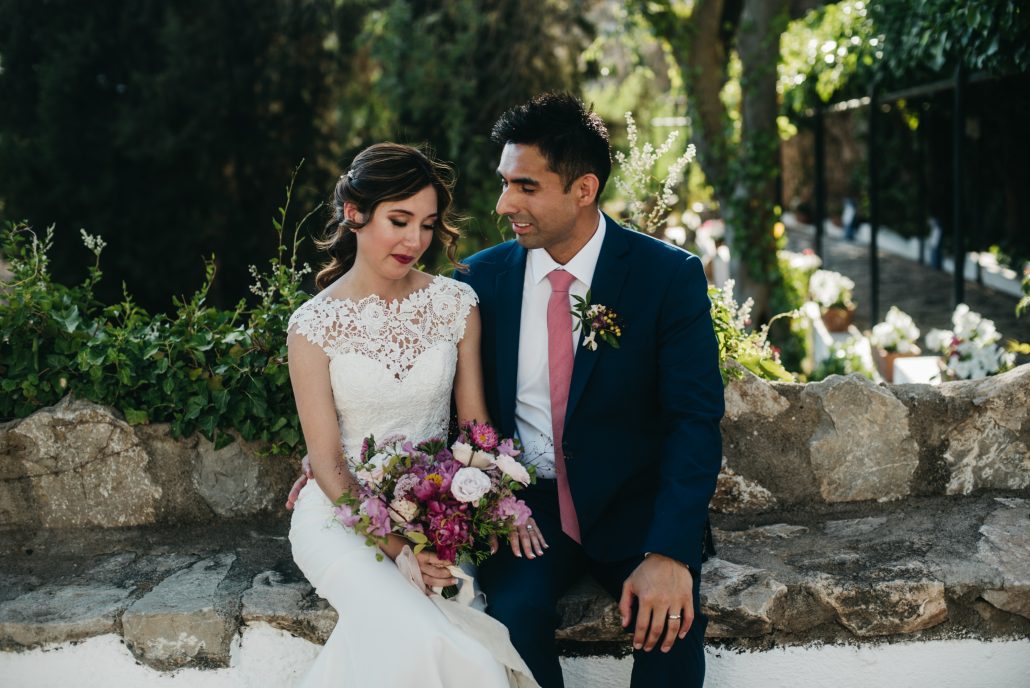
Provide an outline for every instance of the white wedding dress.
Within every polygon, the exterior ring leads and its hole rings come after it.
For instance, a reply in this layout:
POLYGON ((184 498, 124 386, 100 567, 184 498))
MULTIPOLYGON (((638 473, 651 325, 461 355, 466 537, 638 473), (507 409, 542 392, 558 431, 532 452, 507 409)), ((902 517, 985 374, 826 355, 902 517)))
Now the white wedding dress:
MULTIPOLYGON (((376 560, 376 549, 334 519, 331 502, 313 479, 302 489, 295 506, 289 535, 296 563, 321 596, 327 599, 339 613, 339 622, 300 686, 323 688, 507 688, 511 685, 527 685, 524 676, 512 677, 513 673, 473 634, 452 622, 439 605, 454 604, 437 597, 435 602, 415 587, 388 558, 376 560)), ((477 300, 471 287, 447 278, 436 277, 424 288, 399 301, 387 302, 374 295, 358 301, 314 297, 291 316, 289 329, 321 347, 329 357, 329 371, 345 457, 353 462, 365 437, 399 433, 414 441, 446 436, 459 342, 463 336, 467 319, 477 300)), ((495 624, 482 613, 463 610, 495 624)))

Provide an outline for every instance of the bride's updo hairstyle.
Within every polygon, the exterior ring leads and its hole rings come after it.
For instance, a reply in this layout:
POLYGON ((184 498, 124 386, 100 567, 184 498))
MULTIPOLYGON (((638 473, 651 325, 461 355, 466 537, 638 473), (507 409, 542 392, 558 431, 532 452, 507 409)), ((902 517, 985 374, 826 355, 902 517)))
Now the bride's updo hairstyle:
POLYGON ((318 273, 315 280, 317 288, 324 289, 353 266, 357 249, 356 230, 362 228, 372 217, 377 207, 384 202, 393 202, 409 198, 428 186, 432 186, 436 192, 438 205, 434 235, 444 246, 448 258, 455 267, 462 267, 456 260, 457 242, 460 235, 451 218, 452 195, 455 179, 454 170, 447 164, 437 160, 429 153, 410 146, 387 142, 372 145, 359 153, 354 159, 347 173, 341 176, 335 187, 331 202, 331 216, 326 226, 326 237, 315 244, 329 253, 331 259, 318 273), (366 222, 354 222, 345 217, 343 205, 348 202, 353 203, 366 222))

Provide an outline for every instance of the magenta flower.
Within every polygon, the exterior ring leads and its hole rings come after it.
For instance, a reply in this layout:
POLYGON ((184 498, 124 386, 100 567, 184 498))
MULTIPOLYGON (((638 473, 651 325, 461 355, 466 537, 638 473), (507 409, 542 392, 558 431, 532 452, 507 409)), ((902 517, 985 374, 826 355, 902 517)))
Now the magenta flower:
POLYGON ((488 424, 473 424, 471 430, 472 439, 477 447, 485 451, 490 451, 497 447, 498 443, 498 436, 496 430, 488 424))

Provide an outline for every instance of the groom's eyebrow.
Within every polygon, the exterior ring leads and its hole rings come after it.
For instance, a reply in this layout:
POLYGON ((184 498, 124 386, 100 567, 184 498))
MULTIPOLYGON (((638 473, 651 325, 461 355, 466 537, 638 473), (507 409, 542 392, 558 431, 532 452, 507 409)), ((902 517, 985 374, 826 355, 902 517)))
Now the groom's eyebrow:
POLYGON ((528 177, 522 177, 514 178, 510 180, 506 180, 503 174, 497 169, 497 174, 500 179, 511 184, 530 185, 539 186, 540 182, 534 178, 528 177))

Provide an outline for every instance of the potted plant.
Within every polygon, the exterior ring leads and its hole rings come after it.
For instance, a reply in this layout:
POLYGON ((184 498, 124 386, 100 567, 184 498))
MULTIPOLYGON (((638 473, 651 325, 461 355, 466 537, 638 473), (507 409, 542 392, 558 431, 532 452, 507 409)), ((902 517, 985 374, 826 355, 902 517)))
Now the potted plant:
POLYGON ((942 367, 945 376, 952 380, 979 379, 1005 371, 1014 366, 1015 354, 1004 350, 998 344, 1002 335, 996 330, 993 322, 970 310, 967 304, 958 304, 952 316, 953 330, 931 330, 924 339, 928 349, 941 354, 943 358, 942 367))
POLYGON ((893 382, 893 370, 895 358, 917 356, 922 353, 916 343, 921 334, 911 317, 893 305, 889 310, 884 321, 874 326, 871 333, 870 340, 877 353, 877 363, 880 374, 887 382, 893 382))
POLYGON ((809 291, 812 299, 820 305, 824 323, 830 332, 846 332, 853 321, 855 308, 852 298, 852 292, 855 286, 854 282, 849 278, 837 272, 825 270, 816 270, 812 276, 809 285, 809 291))

